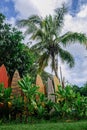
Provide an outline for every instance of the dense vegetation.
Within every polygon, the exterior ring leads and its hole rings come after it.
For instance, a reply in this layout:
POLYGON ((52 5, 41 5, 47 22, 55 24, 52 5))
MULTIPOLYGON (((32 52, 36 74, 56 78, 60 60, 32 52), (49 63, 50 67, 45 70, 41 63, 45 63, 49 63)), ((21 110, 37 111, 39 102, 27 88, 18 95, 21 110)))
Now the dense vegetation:
POLYGON ((58 91, 57 91, 52 95, 55 96, 56 100, 57 101, 53 102, 52 101, 48 99, 46 95, 41 93, 38 91, 39 87, 34 84, 32 78, 28 77, 30 76, 26 76, 18 82, 24 94, 24 97, 18 96, 16 99, 15 97, 11 99, 10 97, 11 93, 11 88, 3 88, 3 85, 0 86, 0 117, 2 120, 3 121, 8 120, 6 121, 15 120, 19 120, 22 122, 29 122, 29 118, 31 118, 31 123, 34 116, 36 119, 52 120, 50 119, 60 120, 58 119, 67 120, 76 120, 87 119, 87 97, 83 96, 82 97, 78 91, 77 93, 73 91, 73 87, 69 85, 65 85, 67 86, 64 88, 62 86, 58 86, 58 91))
POLYGON ((86 96, 87 98, 87 83, 85 83, 84 86, 80 87, 76 85, 73 85, 73 89, 76 93, 79 92, 82 96, 86 96))

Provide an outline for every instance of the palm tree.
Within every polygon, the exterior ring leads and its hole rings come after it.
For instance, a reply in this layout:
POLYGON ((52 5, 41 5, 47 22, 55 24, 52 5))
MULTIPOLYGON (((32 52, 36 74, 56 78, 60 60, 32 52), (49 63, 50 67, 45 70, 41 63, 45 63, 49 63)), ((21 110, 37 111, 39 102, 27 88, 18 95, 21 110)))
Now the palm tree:
POLYGON ((31 34, 31 39, 38 41, 36 42, 38 43, 34 45, 30 48, 35 51, 36 51, 40 54, 39 61, 39 69, 40 71, 44 70, 45 67, 48 66, 49 61, 51 61, 51 67, 53 71, 54 71, 56 76, 58 77, 58 57, 59 57, 63 60, 61 61, 65 61, 70 65, 68 66, 73 67, 74 65, 74 59, 72 55, 66 50, 65 51, 65 47, 69 44, 73 42, 73 43, 77 41, 81 43, 86 43, 87 39, 85 35, 80 33, 74 32, 76 33, 70 32, 68 32, 62 35, 60 35, 62 30, 62 28, 64 24, 64 16, 67 11, 66 10, 65 6, 61 7, 63 8, 59 8, 55 10, 55 12, 54 16, 49 15, 44 18, 41 17, 37 15, 34 15, 28 18, 29 19, 25 19, 18 21, 19 28, 20 27, 27 27, 25 34, 31 34))

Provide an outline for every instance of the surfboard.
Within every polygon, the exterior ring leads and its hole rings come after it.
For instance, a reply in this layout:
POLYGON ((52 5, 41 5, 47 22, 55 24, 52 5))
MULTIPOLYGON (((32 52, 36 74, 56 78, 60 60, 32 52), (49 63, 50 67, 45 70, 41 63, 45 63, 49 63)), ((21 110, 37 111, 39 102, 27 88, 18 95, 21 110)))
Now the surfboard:
POLYGON ((3 83, 5 88, 8 88, 8 78, 9 80, 7 73, 6 66, 5 68, 4 63, 0 68, 0 83, 3 83))
POLYGON ((58 85, 60 85, 60 83, 59 79, 55 76, 53 76, 54 85, 55 91, 55 92, 58 91, 58 85))
POLYGON ((36 80, 36 85, 40 87, 39 88, 38 91, 44 94, 45 94, 45 89, 42 79, 40 75, 37 75, 36 80))
POLYGON ((54 94, 54 89, 52 81, 49 77, 48 79, 48 83, 47 90, 47 95, 48 99, 54 102, 55 102, 55 95, 51 95, 54 94))
POLYGON ((20 80, 21 79, 18 71, 16 70, 14 73, 12 80, 11 86, 12 90, 11 98, 13 96, 14 97, 15 96, 16 97, 21 96, 22 92, 22 90, 19 86, 18 84, 18 80, 20 80))

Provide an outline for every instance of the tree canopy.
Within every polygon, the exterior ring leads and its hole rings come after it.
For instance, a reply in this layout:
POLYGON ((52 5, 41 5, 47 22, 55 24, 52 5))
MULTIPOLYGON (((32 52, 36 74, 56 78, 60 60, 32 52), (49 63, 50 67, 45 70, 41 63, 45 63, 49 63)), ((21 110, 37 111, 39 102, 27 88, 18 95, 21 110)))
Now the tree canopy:
POLYGON ((34 58, 33 54, 30 50, 26 45, 22 43, 23 37, 22 32, 19 31, 15 28, 14 28, 10 25, 6 23, 5 22, 5 16, 2 14, 0 14, 0 67, 3 63, 5 65, 10 76, 12 79, 13 74, 16 69, 18 70, 21 76, 22 76, 27 73, 31 71, 30 70, 34 60, 34 58))

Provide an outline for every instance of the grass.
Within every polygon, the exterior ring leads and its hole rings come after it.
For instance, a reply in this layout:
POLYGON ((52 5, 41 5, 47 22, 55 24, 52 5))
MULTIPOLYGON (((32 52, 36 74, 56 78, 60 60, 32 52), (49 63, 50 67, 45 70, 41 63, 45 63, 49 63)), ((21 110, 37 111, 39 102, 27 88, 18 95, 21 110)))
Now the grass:
POLYGON ((46 122, 42 124, 17 124, 13 125, 15 124, 9 125, 11 124, 6 125, 6 124, 0 126, 0 130, 87 130, 87 121, 82 121, 78 122, 66 123, 61 122, 59 123, 46 123, 46 122))

